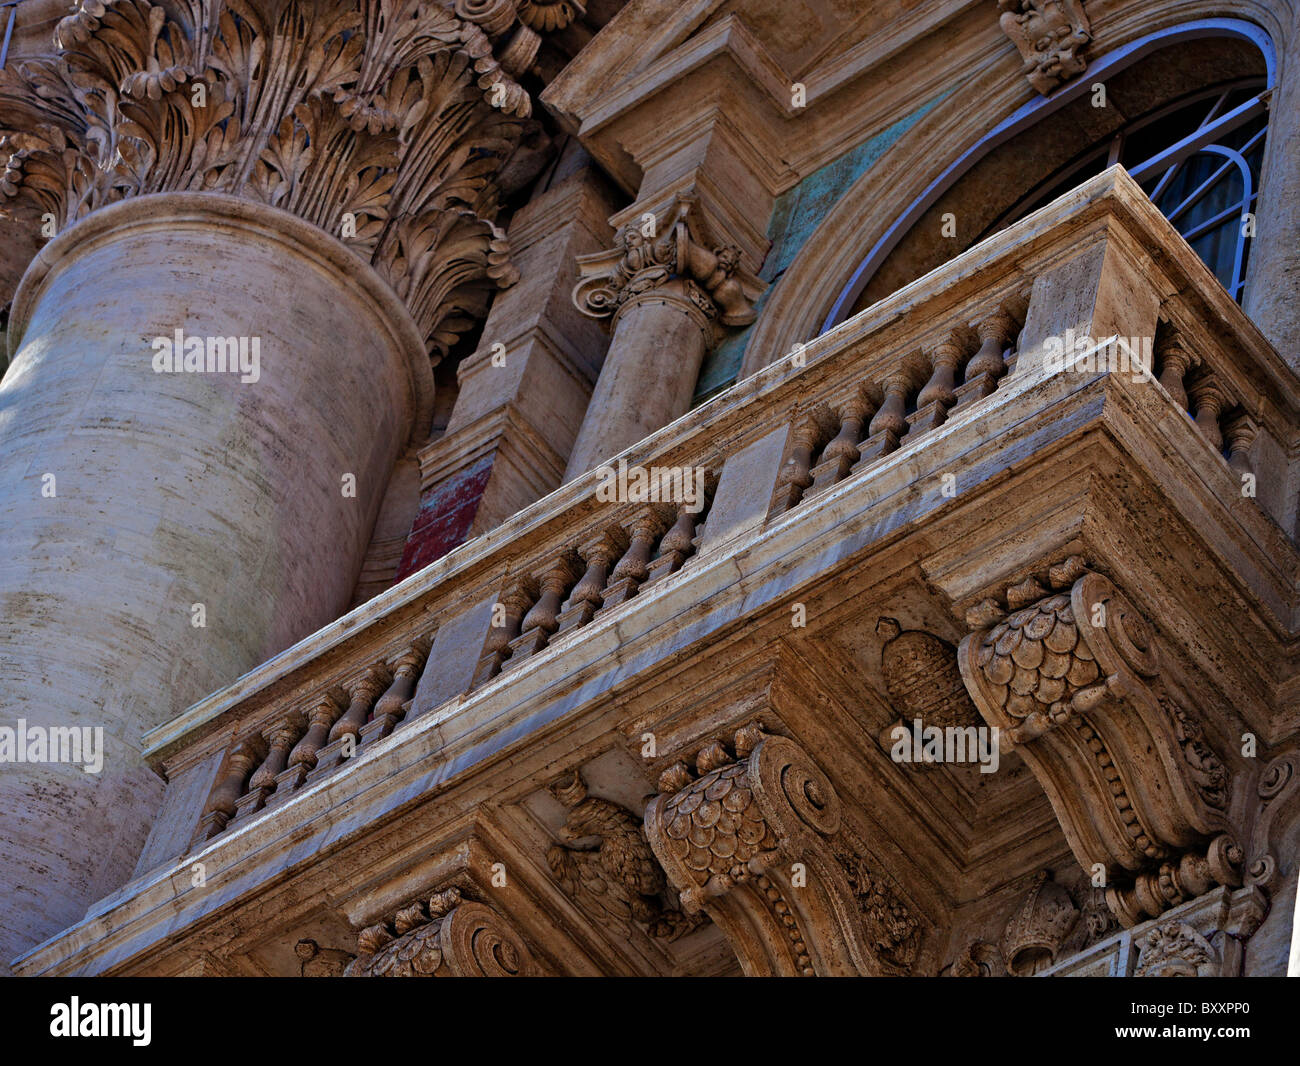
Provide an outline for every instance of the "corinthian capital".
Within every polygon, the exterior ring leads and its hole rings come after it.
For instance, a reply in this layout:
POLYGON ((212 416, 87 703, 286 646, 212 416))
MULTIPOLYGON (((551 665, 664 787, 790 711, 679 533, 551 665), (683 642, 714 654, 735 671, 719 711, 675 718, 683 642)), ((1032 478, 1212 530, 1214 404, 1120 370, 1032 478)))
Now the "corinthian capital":
POLYGON ((1129 926, 1203 893, 1216 884, 1240 885, 1242 855, 1228 825, 1229 771, 1211 747, 1175 679, 1163 675, 1156 632, 1106 576, 1090 572, 1078 556, 1007 589, 1003 601, 986 600, 966 616, 974 631, 960 644, 959 664, 967 687, 982 717, 1019 751, 1049 797, 1076 858, 1089 873, 1099 864, 1106 869, 1107 904, 1129 926))
POLYGON ((687 301, 722 326, 744 326, 755 320, 754 302, 765 285, 741 265, 739 249, 718 239, 693 199, 682 196, 675 201, 664 220, 645 216, 620 228, 613 248, 577 258, 580 279, 573 292, 574 303, 581 312, 593 318, 615 317, 624 306, 649 293, 687 301))
POLYGON ((107 203, 151 193, 201 191, 227 194, 286 210, 333 234, 378 271, 406 301, 434 357, 440 356, 484 312, 491 292, 516 280, 504 235, 495 224, 500 197, 527 179, 540 154, 530 98, 510 75, 535 30, 515 20, 515 4, 402 0, 83 0, 58 24, 51 53, 0 72, 0 200, 28 197, 62 229, 107 203))

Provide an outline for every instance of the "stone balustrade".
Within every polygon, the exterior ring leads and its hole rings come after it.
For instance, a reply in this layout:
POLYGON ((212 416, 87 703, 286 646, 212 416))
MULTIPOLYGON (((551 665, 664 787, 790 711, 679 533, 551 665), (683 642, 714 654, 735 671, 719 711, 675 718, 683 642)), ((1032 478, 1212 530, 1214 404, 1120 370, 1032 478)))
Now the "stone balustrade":
MULTIPOLYGON (((1300 405, 1293 378, 1265 339, 1189 252, 1159 252, 1182 241, 1122 171, 1111 170, 809 343, 399 584, 146 736, 147 754, 171 782, 165 809, 136 875, 285 806, 295 795, 402 736, 405 724, 501 685, 523 684, 532 663, 566 654, 580 630, 616 623, 657 590, 692 578, 697 561, 724 554, 737 536, 796 522, 814 505, 871 483, 887 463, 905 462, 918 442, 946 432, 993 436, 1016 417, 1012 385, 1080 371, 1107 389, 1106 377, 1128 377, 1119 403, 1147 389, 1147 403, 1175 443, 1212 477, 1242 479, 1242 494, 1291 536, 1297 523, 1288 467, 1300 405), (654 498, 601 491, 617 468, 651 474, 675 470, 704 487, 695 501, 654 498), (1099 360, 1128 349, 1147 355, 1135 366, 1107 366, 1099 360)), ((1055 446, 1049 427, 1026 446, 1038 450, 1055 446)))

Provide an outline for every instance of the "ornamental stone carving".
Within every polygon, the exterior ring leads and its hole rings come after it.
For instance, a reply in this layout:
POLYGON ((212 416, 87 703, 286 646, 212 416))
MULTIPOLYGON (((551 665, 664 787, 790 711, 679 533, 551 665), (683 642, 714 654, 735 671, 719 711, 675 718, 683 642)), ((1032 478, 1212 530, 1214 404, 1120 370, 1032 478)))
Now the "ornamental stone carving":
POLYGON ((697 753, 693 774, 682 761, 665 770, 646 812, 646 834, 668 877, 680 891, 683 909, 689 914, 704 910, 725 933, 747 975, 838 975, 904 973, 915 959, 923 936, 919 919, 842 819, 840 801, 829 779, 796 743, 751 724, 737 731, 731 748, 716 740, 697 753))
MULTIPOLYGON (((489 33, 505 34, 493 12, 514 14, 513 4, 459 0, 454 11, 430 0, 168 0, 81 0, 55 32, 55 51, 0 72, 0 201, 26 196, 61 229, 106 204, 149 193, 199 191, 229 194, 290 211, 337 237, 383 276, 407 304, 435 360, 484 313, 492 292, 517 280, 503 232, 494 223, 500 198, 529 179, 541 162, 545 139, 530 119, 531 100, 512 76, 528 65, 497 59, 489 33)), ((562 25, 580 6, 529 4, 515 33, 536 36, 532 23, 562 25)))
POLYGON ((1149 930, 1141 946, 1134 976, 1165 977, 1188 977, 1219 976, 1219 958, 1210 943, 1190 926, 1181 922, 1165 922, 1149 930))
POLYGON ((1013 976, 1028 976, 1048 967, 1054 962, 1079 919, 1080 914, 1067 890, 1052 879, 1049 871, 1040 871, 1035 877, 1031 888, 1019 908, 1008 922, 1003 933, 1003 955, 1007 968, 1013 976))
POLYGON ((1087 62, 1082 53, 1093 37, 1082 0, 999 0, 999 22, 1003 30, 1016 46, 1023 59, 1023 72, 1034 89, 1046 95, 1085 70, 1087 62))
POLYGON ((552 786, 551 791, 569 811, 559 832, 560 842, 547 851, 547 863, 566 893, 604 925, 626 935, 632 922, 651 936, 673 940, 704 922, 703 914, 691 919, 667 899, 669 891, 665 875, 649 846, 641 820, 625 808, 604 798, 590 796, 578 771, 552 786))
POLYGON ((390 919, 360 931, 357 956, 347 967, 345 976, 406 977, 538 976, 543 973, 525 942, 493 909, 481 903, 465 900, 457 887, 433 893, 426 902, 416 902, 396 912, 390 919))
MULTIPOLYGON (((894 745, 898 726, 910 733, 918 719, 924 727, 963 728, 980 725, 982 721, 966 690, 956 659, 956 648, 940 638, 920 630, 903 630, 897 620, 884 616, 877 622, 876 633, 886 641, 882 649, 881 673, 893 708, 900 716, 899 721, 885 728, 879 736, 879 742, 887 751, 894 745)), ((906 765, 930 769, 941 764, 918 758, 906 765)))
POLYGON ((635 221, 619 229, 614 248, 577 258, 580 280, 573 290, 573 302, 582 313, 594 318, 617 317, 623 307, 652 292, 661 298, 681 301, 723 326, 743 326, 755 321, 754 302, 764 285, 741 266, 738 247, 716 241, 691 198, 679 196, 665 220, 635 221))
POLYGON ((962 641, 958 659, 967 687, 986 722, 1001 729, 1004 747, 1019 751, 1046 791, 1075 855, 1086 871, 1100 863, 1106 869, 1108 906, 1127 927, 1220 885, 1240 885, 1242 856, 1226 818, 1228 770, 1211 749, 1171 679, 1163 677, 1154 631, 1113 584, 1074 556, 1043 575, 1050 591, 1033 576, 1006 591, 1005 604, 987 599, 967 614, 974 632, 962 641))

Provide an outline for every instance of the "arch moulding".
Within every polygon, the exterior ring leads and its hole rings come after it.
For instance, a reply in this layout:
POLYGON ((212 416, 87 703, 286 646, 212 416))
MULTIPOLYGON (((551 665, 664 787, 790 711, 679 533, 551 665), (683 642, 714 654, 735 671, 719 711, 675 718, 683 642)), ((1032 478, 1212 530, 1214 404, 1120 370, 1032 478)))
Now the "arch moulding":
POLYGON ((739 374, 741 380, 788 355, 796 343, 807 342, 842 321, 871 276, 910 227, 950 187, 995 148, 1089 90, 1094 81, 1132 64, 1144 55, 1184 40, 1220 36, 1249 40, 1258 45, 1267 63, 1269 86, 1276 84, 1276 58, 1285 55, 1291 17, 1285 1, 1212 3, 1207 0, 1158 0, 1117 12, 1096 11, 1093 20, 1094 38, 1088 70, 1047 98, 1036 95, 1020 75, 1014 48, 981 67, 962 85, 942 99, 849 188, 812 233, 772 291, 750 337, 739 374))

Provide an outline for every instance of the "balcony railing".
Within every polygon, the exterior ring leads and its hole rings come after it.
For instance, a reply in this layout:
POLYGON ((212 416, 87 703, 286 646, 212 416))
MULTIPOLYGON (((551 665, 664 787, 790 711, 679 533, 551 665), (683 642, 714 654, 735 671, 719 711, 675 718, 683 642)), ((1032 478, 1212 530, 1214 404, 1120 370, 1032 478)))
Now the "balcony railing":
MULTIPOLYGON (((1243 482, 1286 485, 1300 407, 1294 375, 1125 173, 1113 169, 807 344, 628 450, 622 457, 642 468, 703 469, 707 491, 703 509, 650 501, 601 502, 596 471, 574 481, 196 705, 146 738, 147 755, 172 775, 209 766, 204 802, 185 814, 191 848, 232 829, 264 808, 276 808, 324 777, 345 773, 350 759, 437 707, 513 682, 533 657, 563 655, 580 629, 629 611, 659 583, 689 580, 694 561, 726 550, 739 504, 758 515, 748 531, 794 521, 807 502, 856 479, 869 484, 879 466, 945 425, 985 426, 1009 383, 1044 370, 1043 357, 1063 329, 1138 324, 1154 357, 1150 386, 1205 439, 1204 462, 1243 482), (736 462, 773 434, 784 435, 767 473, 736 462)), ((1289 536, 1294 532, 1293 502, 1276 493, 1255 500, 1289 536)), ((1099 336, 1084 359, 1112 349, 1099 336)))

